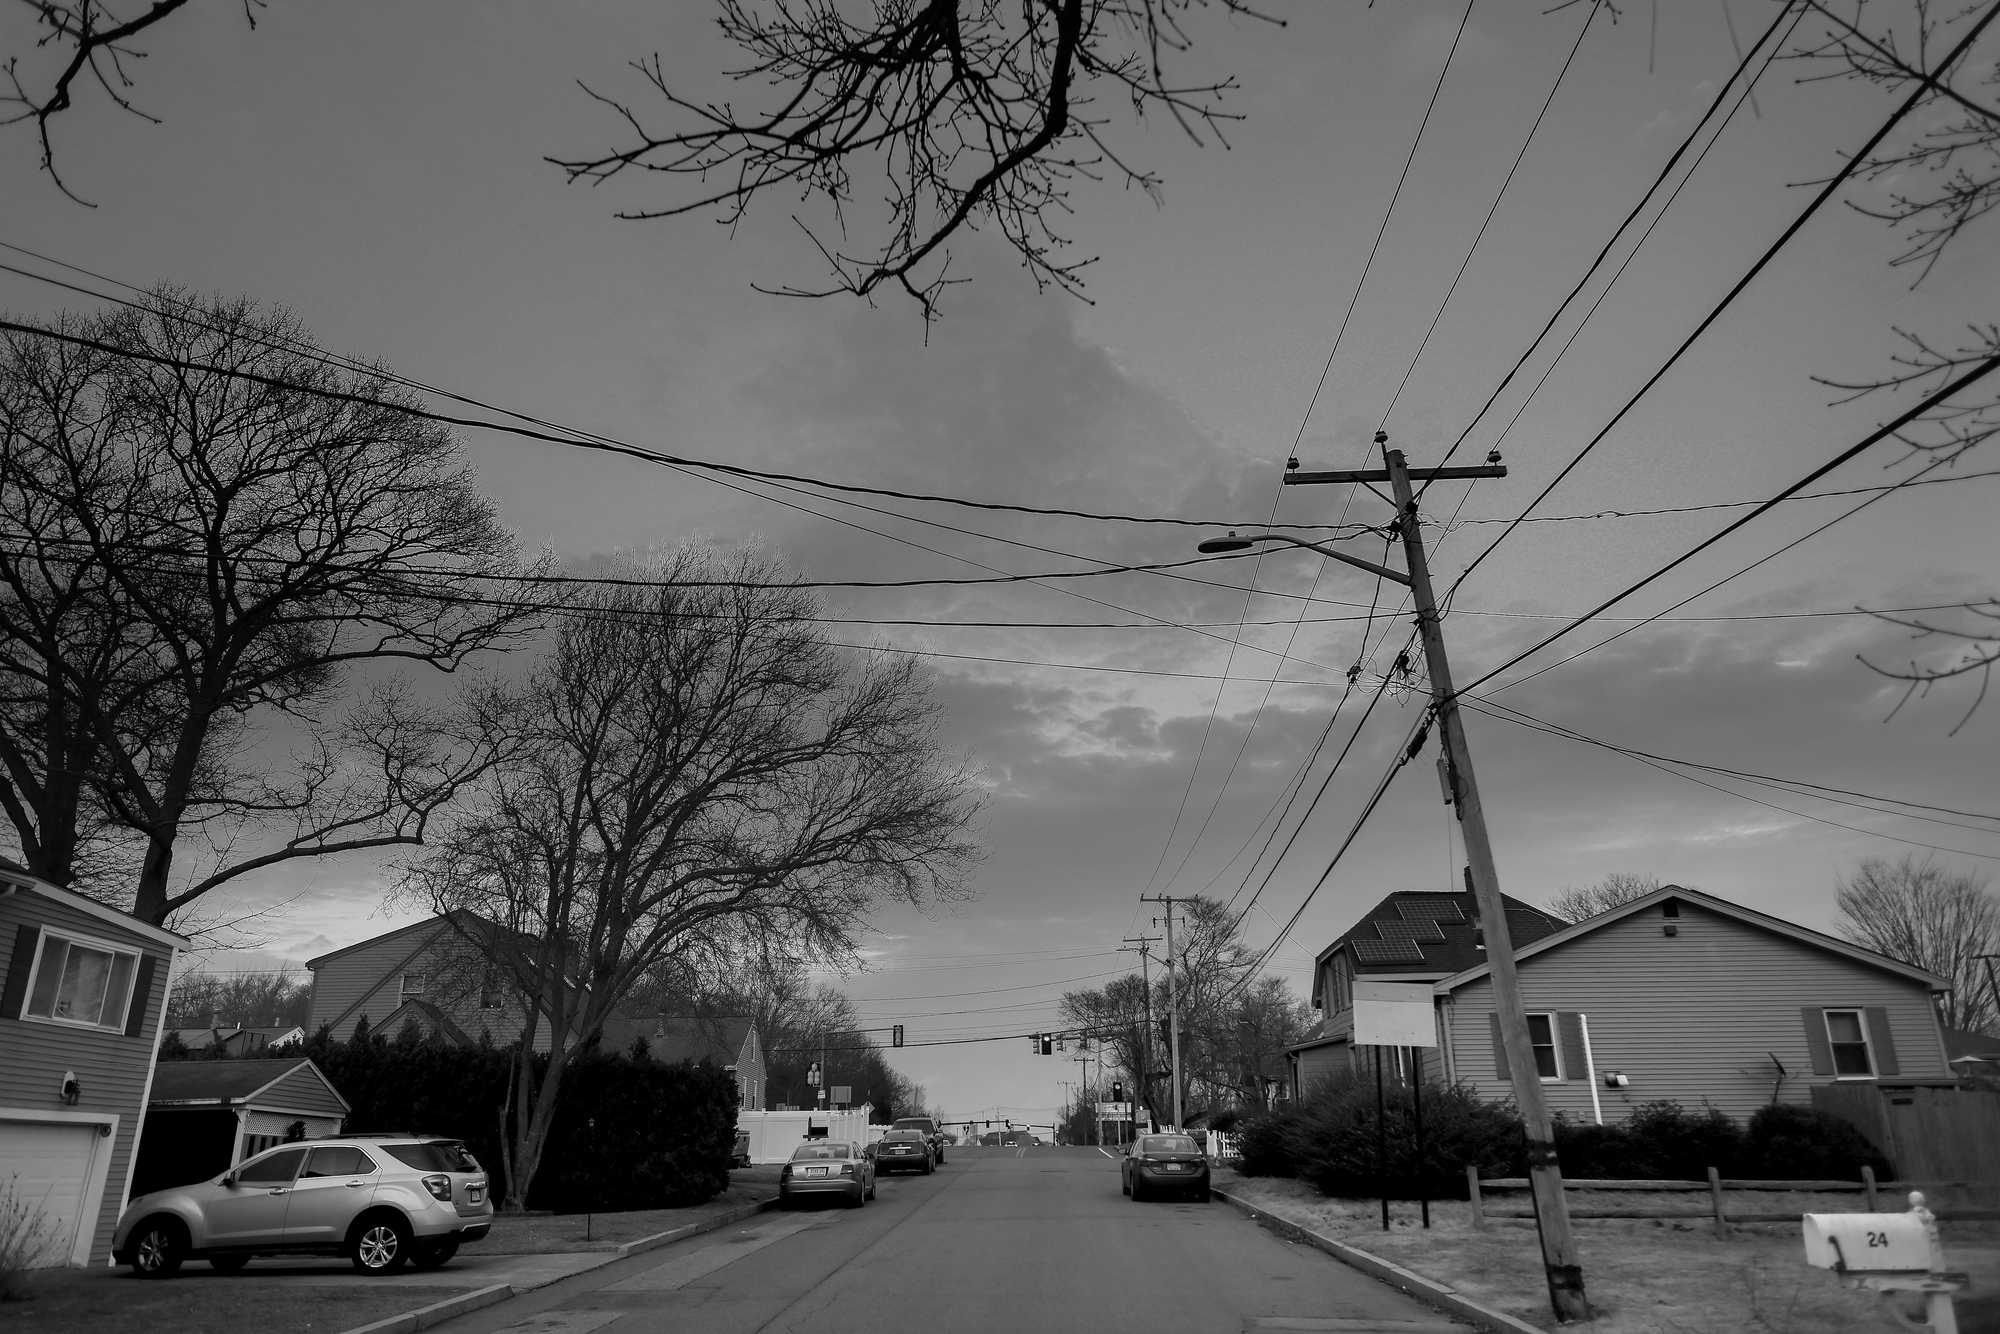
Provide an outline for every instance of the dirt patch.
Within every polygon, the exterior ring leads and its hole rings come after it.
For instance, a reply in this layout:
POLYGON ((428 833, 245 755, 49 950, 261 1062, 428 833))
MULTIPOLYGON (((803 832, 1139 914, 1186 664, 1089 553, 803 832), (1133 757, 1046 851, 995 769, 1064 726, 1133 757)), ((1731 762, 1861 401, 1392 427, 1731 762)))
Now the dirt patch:
POLYGON ((403 1278, 371 1278, 355 1274, 353 1286, 303 1288, 285 1277, 257 1278, 254 1267, 238 1275, 219 1275, 197 1261, 173 1280, 150 1281, 109 1269, 37 1271, 30 1279, 32 1299, 0 1306, 0 1323, 12 1334, 203 1334, 223 1330, 257 1331, 261 1334, 332 1334, 448 1298, 456 1290, 413 1285, 403 1278))
POLYGON ((530 1215, 498 1215, 491 1233, 478 1244, 481 1251, 502 1254, 535 1254, 603 1251, 665 1231, 726 1216, 777 1194, 778 1167, 736 1169, 726 1190, 703 1204, 683 1208, 594 1214, 530 1215))
MULTIPOLYGON (((1575 1217, 1575 1231, 1595 1320, 1566 1328, 1605 1334, 1871 1334, 1894 1324, 1873 1295, 1845 1290, 1831 1274, 1804 1265, 1798 1222, 1733 1225, 1726 1237, 1716 1237, 1704 1197, 1698 1215, 1641 1220, 1575 1217)), ((1222 1175, 1216 1184, 1287 1220, 1367 1251, 1463 1293, 1489 1307, 1550 1330, 1554 1329, 1533 1222, 1495 1219, 1483 1231, 1473 1228, 1469 1205, 1455 1200, 1432 1205, 1432 1229, 1421 1229, 1416 1203, 1392 1204, 1390 1231, 1382 1232, 1378 1202, 1323 1198, 1301 1182, 1222 1175)), ((1957 1301, 1962 1334, 2000 1334, 2000 1224, 1953 1222, 1946 1216, 1941 1224, 1948 1265, 1971 1274, 1974 1286, 1957 1301)), ((1798 1193, 1759 1198, 1758 1213, 1855 1211, 1856 1199, 1798 1193)), ((1686 1196, 1619 1193, 1616 1208, 1684 1212, 1686 1196)), ((1609 1206, 1604 1197, 1576 1191, 1570 1198, 1573 1208, 1609 1206)))

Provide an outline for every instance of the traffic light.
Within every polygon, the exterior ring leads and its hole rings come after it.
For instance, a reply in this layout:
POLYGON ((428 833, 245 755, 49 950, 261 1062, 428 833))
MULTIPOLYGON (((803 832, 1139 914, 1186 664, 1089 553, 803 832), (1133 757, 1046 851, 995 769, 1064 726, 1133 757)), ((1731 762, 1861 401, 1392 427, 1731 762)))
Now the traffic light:
POLYGON ((1053 1038, 1047 1034, 1041 1034, 1039 1038, 1039 1055, 1053 1055, 1053 1038))
POLYGON ((1039 1055, 1043 1053, 1043 1035, 1038 1033, 1030 1035, 1031 1051, 1034 1054, 1039 1055))
POLYGON ((1066 1035, 1056 1035, 1054 1041, 1056 1052, 1066 1052, 1066 1035))
POLYGON ((984 1121, 984 1128, 990 1130, 991 1126, 991 1119, 984 1121))
POLYGON ((1086 1052, 1090 1050, 1090 1039, 1088 1034, 1083 1034, 1078 1036, 1078 1044, 1079 1050, 1086 1052))
POLYGON ((1122 1081, 1114 1081, 1112 1088, 1112 1101, 1122 1103, 1124 1100, 1122 1081))
POLYGON ((904 1025, 898 1024, 893 1026, 892 1035, 892 1046, 896 1048, 900 1048, 904 1046, 904 1025))

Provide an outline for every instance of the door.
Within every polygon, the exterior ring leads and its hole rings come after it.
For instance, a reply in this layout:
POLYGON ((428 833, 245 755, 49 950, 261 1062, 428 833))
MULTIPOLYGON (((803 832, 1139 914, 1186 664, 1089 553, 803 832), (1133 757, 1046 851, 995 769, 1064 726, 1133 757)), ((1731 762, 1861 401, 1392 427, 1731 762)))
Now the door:
POLYGON ((80 1228, 96 1220, 96 1201, 84 1200, 99 1140, 108 1147, 110 1140, 100 1138, 98 1125, 86 1124, 0 1120, 0 1199, 11 1193, 15 1206, 25 1209, 30 1216, 39 1215, 39 1236, 27 1258, 30 1268, 71 1264, 80 1228))
POLYGON ((236 1168, 236 1186, 224 1188, 203 1210, 208 1229, 206 1240, 196 1243, 219 1247, 265 1247, 282 1245, 287 1208, 295 1180, 308 1150, 302 1146, 273 1150, 236 1168))
POLYGON ((370 1202, 380 1172, 368 1153, 355 1146, 313 1146, 292 1190, 285 1218, 284 1238, 287 1245, 325 1246, 341 1242, 351 1222, 370 1202))

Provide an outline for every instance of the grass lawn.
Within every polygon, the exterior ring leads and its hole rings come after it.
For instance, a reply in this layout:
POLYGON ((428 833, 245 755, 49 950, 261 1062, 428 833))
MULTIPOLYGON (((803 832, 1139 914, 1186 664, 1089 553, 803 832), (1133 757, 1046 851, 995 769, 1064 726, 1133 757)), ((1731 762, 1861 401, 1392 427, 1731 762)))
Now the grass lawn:
POLYGON ((403 1276, 376 1278, 355 1274, 353 1285, 303 1287, 283 1276, 259 1277, 254 1266, 238 1275, 221 1275, 194 1261, 172 1280, 141 1280, 122 1269, 62 1269, 38 1271, 30 1278, 31 1300, 0 1305, 0 1325, 11 1334, 205 1334, 215 1331, 256 1331, 260 1334, 332 1334, 451 1297, 457 1290, 424 1286, 403 1276))
MULTIPOLYGON (((1843 1289, 1832 1274, 1805 1266, 1798 1223, 1737 1225, 1719 1239, 1705 1218, 1642 1220, 1577 1218, 1573 1224, 1595 1320, 1567 1328, 1606 1334, 1869 1334, 1895 1325, 1874 1295, 1843 1289)), ((1528 1221, 1491 1221, 1484 1231, 1472 1228, 1469 1206, 1455 1200, 1432 1205, 1433 1228, 1421 1230, 1415 1203, 1393 1204, 1391 1230, 1382 1232, 1378 1202, 1327 1199, 1299 1181, 1236 1177, 1224 1172, 1216 1184, 1285 1219, 1350 1244, 1462 1292, 1485 1306, 1554 1330, 1534 1225, 1528 1221)), ((1971 1274, 1974 1285, 1956 1301, 1961 1334, 2000 1334, 2000 1223, 1952 1223, 1948 1216, 1940 1222, 1948 1265, 1971 1274)), ((1759 1211, 1839 1212, 1853 1209, 1854 1198, 1777 1195, 1758 1203, 1759 1211)), ((1604 1205, 1574 1191, 1573 1208, 1604 1205)), ((1624 1195, 1618 1203, 1632 1206, 1657 1197, 1624 1195)), ((1686 1204, 1662 1195, 1662 1209, 1686 1204)))

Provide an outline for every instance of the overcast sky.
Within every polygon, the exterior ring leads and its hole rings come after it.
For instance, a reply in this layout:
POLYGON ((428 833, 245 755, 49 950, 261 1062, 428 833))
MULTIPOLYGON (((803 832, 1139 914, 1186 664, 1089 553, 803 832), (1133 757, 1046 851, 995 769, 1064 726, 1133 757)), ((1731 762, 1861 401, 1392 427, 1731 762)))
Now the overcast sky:
MULTIPOLYGON (((151 40, 133 95, 159 126, 119 113, 94 91, 53 125, 61 170, 88 210, 51 189, 20 129, 0 136, 0 240, 138 285, 164 280, 289 306, 325 345, 467 396, 673 453, 889 488, 1124 515, 1380 525, 1388 507, 1364 490, 1279 486, 1293 444, 1307 468, 1378 467, 1377 426, 1420 467, 1438 461, 1657 172, 1736 62, 1722 5, 1667 5, 1594 26, 1421 358, 1417 351, 1585 16, 1535 0, 1479 0, 1345 333, 1339 331, 1463 9, 1455 1, 1284 3, 1285 29, 1195 14, 1189 75, 1239 78, 1230 148, 1190 146, 1165 123, 1117 126, 1121 150, 1165 177, 1163 206, 1113 183, 1077 190, 1072 228, 1090 302, 1036 289, 1013 256, 982 234, 960 238, 940 321, 927 331, 910 302, 791 301, 754 290, 823 277, 779 198, 730 231, 703 217, 621 222, 613 212, 672 202, 665 179, 571 186, 544 158, 606 151, 619 127, 575 82, 642 99, 626 61, 659 53, 671 78, 705 91, 727 63, 702 2, 273 4, 249 30, 234 4, 192 6, 151 40)), ((926 650, 952 738, 979 766, 989 797, 973 898, 937 914, 884 914, 851 993, 871 1024, 904 1023, 914 1045, 895 1059, 947 1115, 1046 1120, 1075 1064, 983 1038, 1053 1026, 1056 996, 1133 966, 1120 939, 1154 927, 1141 893, 1235 895, 1260 948, 1297 912, 1422 710, 1422 694, 1388 690, 1275 874, 1246 872, 1274 805, 1341 705, 1312 790, 1409 634, 1399 590, 1296 551, 1174 579, 1153 576, 828 594, 831 615, 873 620, 1121 623, 1115 630, 848 624, 835 637, 926 650)), ((1990 455, 1973 454, 1946 484, 1905 489, 1629 636, 1520 680, 1774 552, 1866 497, 1791 502, 1475 693, 1619 747, 1938 806, 1992 810, 1996 705, 1951 737, 1970 692, 1944 689, 1888 718, 1900 691, 1856 660, 1907 658, 1905 635, 1852 612, 1991 596, 2000 552, 1990 455)), ((1897 350, 1892 324, 1948 336, 1992 311, 1993 234, 1963 244, 1914 292, 1886 229, 1845 207, 1828 208, 1536 511, 1465 582, 1444 625, 1459 681, 1470 682, 1710 534, 1870 432, 1901 403, 1833 404, 1810 376, 1867 377, 1897 350)), ((1510 476, 1425 497, 1438 583, 1447 588, 1653 372, 1891 106, 1881 93, 1778 66, 1729 129, 1503 440, 1500 434, 1554 351, 1540 355, 1453 460, 1476 463, 1497 442, 1510 476)), ((1836 883, 1863 859, 1925 851, 1983 877, 2000 848, 1987 820, 1937 824, 1709 775, 1699 783, 1605 750, 1475 714, 1468 725, 1506 891, 1531 901, 1617 873, 1657 876, 1826 930, 1836 883)), ((487 432, 463 443, 522 543, 572 558, 699 537, 763 542, 818 579, 954 578, 1184 559, 1202 530, 885 503, 906 519, 487 432)), ((1461 845, 1434 776, 1435 743, 1399 776, 1272 960, 1303 996, 1313 955, 1386 892, 1457 887, 1461 845)), ((292 868, 234 893, 236 907, 284 903, 261 927, 270 956, 298 961, 411 920, 374 862, 292 868)), ((89 303, 43 283, 0 272, 0 307, 34 316, 89 303)), ((1866 488, 1910 473, 1880 449, 1813 488, 1866 488)), ((1728 0, 1745 42, 1771 19, 1768 0, 1728 0)), ((0 18, 0 48, 21 50, 20 7, 0 18)))

